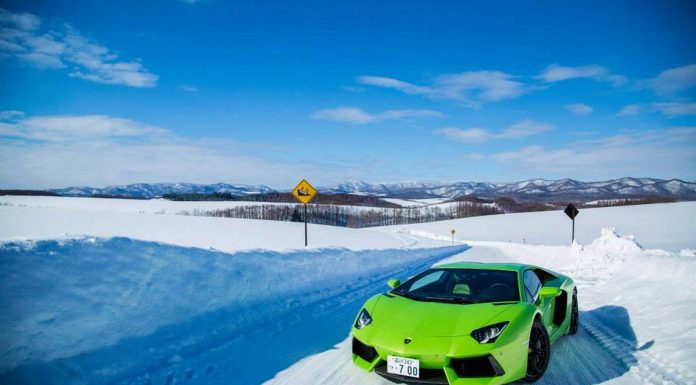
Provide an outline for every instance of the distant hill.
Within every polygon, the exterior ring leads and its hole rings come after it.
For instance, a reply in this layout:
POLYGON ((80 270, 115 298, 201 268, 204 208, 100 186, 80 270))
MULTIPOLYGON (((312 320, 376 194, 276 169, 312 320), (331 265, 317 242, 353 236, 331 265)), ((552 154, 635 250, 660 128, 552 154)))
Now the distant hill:
MULTIPOLYGON (((405 198, 409 199, 432 198, 453 198, 471 196, 494 198, 503 196, 515 198, 519 200, 567 200, 616 199, 636 197, 667 197, 679 200, 696 200, 696 183, 684 181, 679 179, 633 178, 626 177, 607 181, 593 182, 583 182, 571 179, 550 180, 542 179, 535 179, 512 183, 468 182, 445 183, 425 183, 421 182, 387 183, 345 182, 332 187, 320 188, 319 192, 323 194, 351 194, 385 198, 405 198)), ((228 194, 235 195, 268 194, 279 192, 285 192, 289 190, 276 190, 263 185, 249 185, 218 183, 210 185, 186 183, 142 183, 101 188, 85 187, 72 187, 47 191, 66 196, 112 196, 142 198, 150 198, 161 197, 168 194, 228 194)))
POLYGON ((675 179, 667 180, 652 178, 623 178, 613 180, 597 182, 583 182, 571 179, 552 180, 536 179, 512 183, 460 182, 445 184, 413 182, 404 183, 373 184, 362 182, 351 182, 343 183, 331 188, 320 190, 320 192, 345 193, 387 197, 409 198, 414 199, 443 197, 452 198, 466 196, 491 197, 508 196, 524 200, 585 199, 589 198, 598 199, 606 199, 632 197, 657 196, 681 199, 696 199, 696 183, 675 179))
POLYGON ((231 194, 235 195, 262 194, 275 192, 275 190, 263 185, 252 186, 248 185, 220 183, 212 184, 174 183, 140 183, 126 185, 110 186, 102 188, 98 188, 82 186, 47 190, 65 196, 81 196, 85 197, 94 196, 99 196, 103 197, 110 196, 140 198, 152 198, 161 197, 167 194, 231 194))

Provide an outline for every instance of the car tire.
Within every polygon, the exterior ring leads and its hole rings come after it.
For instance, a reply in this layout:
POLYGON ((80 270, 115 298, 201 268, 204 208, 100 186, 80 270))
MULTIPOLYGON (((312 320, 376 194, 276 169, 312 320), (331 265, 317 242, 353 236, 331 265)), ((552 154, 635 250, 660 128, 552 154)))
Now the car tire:
POLYGON ((571 316, 569 329, 568 334, 573 335, 577 334, 579 326, 579 313, 578 308, 577 289, 574 289, 571 308, 571 316))
POLYGON ((526 375, 522 381, 530 383, 539 380, 544 374, 548 366, 550 359, 550 340, 546 328, 539 320, 535 320, 531 328, 528 353, 527 368, 526 375))

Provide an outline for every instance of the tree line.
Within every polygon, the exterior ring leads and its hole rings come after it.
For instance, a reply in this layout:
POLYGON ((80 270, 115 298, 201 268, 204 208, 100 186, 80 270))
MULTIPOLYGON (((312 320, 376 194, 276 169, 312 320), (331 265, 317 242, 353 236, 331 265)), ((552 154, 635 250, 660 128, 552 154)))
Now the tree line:
MULTIPOLYGON (((315 204, 308 205, 308 223, 355 228, 419 223, 486 215, 502 213, 497 207, 487 204, 477 204, 469 202, 457 202, 444 206, 437 206, 365 208, 348 206, 315 204)), ((184 215, 191 215, 249 219, 256 219, 299 222, 304 221, 304 210, 301 204, 280 205, 260 204, 229 207, 224 209, 210 210, 197 209, 192 212, 183 212, 184 215)))

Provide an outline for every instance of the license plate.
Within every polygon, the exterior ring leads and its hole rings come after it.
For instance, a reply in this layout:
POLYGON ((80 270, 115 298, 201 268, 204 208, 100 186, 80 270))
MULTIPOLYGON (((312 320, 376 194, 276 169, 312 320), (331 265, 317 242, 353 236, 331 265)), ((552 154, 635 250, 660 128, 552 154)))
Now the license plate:
POLYGON ((419 378, 419 360, 415 359, 393 356, 389 355, 387 363, 387 372, 389 373, 416 378, 419 378))

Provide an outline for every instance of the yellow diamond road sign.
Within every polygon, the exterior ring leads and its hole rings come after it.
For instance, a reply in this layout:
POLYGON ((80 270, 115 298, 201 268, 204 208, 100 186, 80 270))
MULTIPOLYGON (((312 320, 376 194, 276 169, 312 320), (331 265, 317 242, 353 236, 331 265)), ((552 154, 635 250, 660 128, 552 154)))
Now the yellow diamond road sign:
POLYGON ((297 186, 293 189, 292 194, 298 201, 305 204, 310 203, 317 193, 317 191, 310 183, 303 179, 297 186))
POLYGON ((451 233, 453 236, 456 232, 456 230, 454 229, 453 230, 452 228, 451 233))

